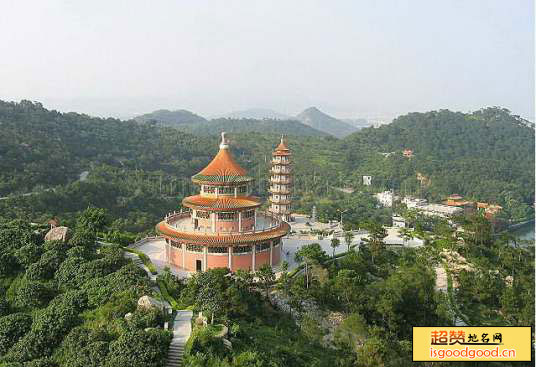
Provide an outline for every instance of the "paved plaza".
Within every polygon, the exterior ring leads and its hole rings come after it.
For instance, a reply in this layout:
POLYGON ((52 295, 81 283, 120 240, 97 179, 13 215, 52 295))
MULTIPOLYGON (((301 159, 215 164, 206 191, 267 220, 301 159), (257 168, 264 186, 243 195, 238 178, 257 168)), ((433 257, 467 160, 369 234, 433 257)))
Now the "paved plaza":
MULTIPOLYGON (((291 222, 292 233, 282 239, 281 261, 288 261, 290 271, 298 266, 295 260, 295 254, 303 246, 313 243, 318 243, 330 257, 333 253, 333 249, 331 246, 331 241, 334 236, 340 240, 340 245, 335 250, 335 254, 343 253, 347 251, 347 245, 338 222, 334 223, 328 223, 312 222, 308 217, 297 215, 295 222, 291 222), (320 231, 325 231, 334 232, 331 235, 324 237, 315 233, 311 233, 311 232, 320 231)), ((157 237, 144 240, 140 244, 136 246, 136 249, 146 254, 151 260, 160 272, 166 267, 170 268, 171 272, 181 278, 185 278, 191 275, 191 273, 168 263, 166 257, 165 246, 166 244, 163 238, 157 237)), ((399 228, 395 227, 386 228, 388 236, 384 240, 386 244, 395 246, 414 247, 418 247, 423 245, 423 241, 416 238, 405 240, 399 232, 399 228)), ((360 246, 369 233, 363 231, 354 231, 354 237, 350 246, 360 246)), ((280 269, 278 265, 273 268, 276 272, 280 269)))

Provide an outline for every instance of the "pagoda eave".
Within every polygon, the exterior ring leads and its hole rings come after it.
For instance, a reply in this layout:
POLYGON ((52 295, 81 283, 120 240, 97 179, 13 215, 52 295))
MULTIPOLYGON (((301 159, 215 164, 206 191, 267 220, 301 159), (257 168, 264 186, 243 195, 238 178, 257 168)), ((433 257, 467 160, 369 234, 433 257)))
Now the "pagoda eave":
POLYGON ((281 190, 269 189, 268 191, 271 193, 278 194, 282 194, 287 195, 291 194, 291 191, 287 190, 281 190))
POLYGON ((196 175, 192 177, 192 182, 196 184, 203 185, 223 186, 221 185, 229 186, 238 186, 255 180, 251 177, 247 176, 208 176, 196 175))
POLYGON ((237 211, 251 209, 259 207, 263 204, 260 199, 252 196, 246 197, 213 197, 215 198, 204 197, 200 195, 194 195, 183 199, 182 204, 184 206, 193 209, 215 211, 237 211))
POLYGON ((290 205, 291 203, 291 201, 289 200, 282 200, 269 198, 270 202, 275 203, 273 204, 286 205, 290 205))
POLYGON ((268 230, 262 231, 243 233, 224 234, 220 233, 197 233, 180 231, 172 227, 164 220, 156 225, 156 230, 159 234, 169 238, 193 244, 203 245, 210 247, 229 247, 247 244, 257 243, 282 237, 286 235, 290 232, 290 227, 287 223, 283 221, 276 227, 268 230))

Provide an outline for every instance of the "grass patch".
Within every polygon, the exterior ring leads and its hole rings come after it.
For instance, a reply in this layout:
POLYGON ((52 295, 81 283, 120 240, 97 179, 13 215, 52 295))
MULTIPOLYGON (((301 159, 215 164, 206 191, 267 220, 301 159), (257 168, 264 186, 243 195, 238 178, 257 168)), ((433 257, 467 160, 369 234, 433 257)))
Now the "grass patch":
POLYGON ((180 310, 181 308, 179 303, 170 295, 166 286, 165 282, 160 279, 157 279, 157 284, 163 297, 171 306, 174 310, 180 310))
POLYGON ((150 272, 154 275, 158 274, 156 267, 152 262, 148 256, 144 253, 140 251, 127 247, 122 247, 123 250, 132 253, 136 254, 140 259, 144 265, 148 268, 150 272))

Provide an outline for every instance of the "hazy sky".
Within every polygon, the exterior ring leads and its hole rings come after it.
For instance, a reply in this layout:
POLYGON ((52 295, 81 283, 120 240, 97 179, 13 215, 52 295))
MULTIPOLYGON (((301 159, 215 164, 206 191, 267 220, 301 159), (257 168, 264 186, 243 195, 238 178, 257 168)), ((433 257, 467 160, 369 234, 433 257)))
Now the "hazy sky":
POLYGON ((260 1, 193 1, 112 1, 0 0, 0 100, 40 100, 48 108, 124 117, 161 108, 190 110, 206 116, 254 107, 270 108, 294 115, 312 104, 338 117, 383 116, 442 108, 465 111, 498 104, 534 121, 534 9, 532 0, 444 0, 260 1))

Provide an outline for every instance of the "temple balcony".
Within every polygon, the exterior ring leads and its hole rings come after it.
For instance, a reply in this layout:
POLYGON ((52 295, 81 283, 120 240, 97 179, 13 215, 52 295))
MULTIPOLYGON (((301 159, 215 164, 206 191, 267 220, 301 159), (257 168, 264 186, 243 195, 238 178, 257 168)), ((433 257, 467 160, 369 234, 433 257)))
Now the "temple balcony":
MULTIPOLYGON (((240 231, 217 231, 213 232, 211 227, 199 227, 195 228, 193 219, 190 212, 184 212, 182 213, 170 213, 165 219, 165 223, 171 228, 179 232, 194 233, 212 235, 238 235, 252 233, 260 233, 274 230, 281 226, 281 221, 276 217, 269 213, 261 212, 257 212, 255 223, 255 227, 253 229, 240 231)), ((216 228, 217 226, 219 221, 216 221, 216 228)))
POLYGON ((271 170, 272 173, 285 174, 291 174, 293 170, 287 167, 272 167, 271 170))
POLYGON ((280 188, 270 187, 268 191, 272 193, 281 194, 290 195, 291 193, 291 191, 286 188, 280 188))

